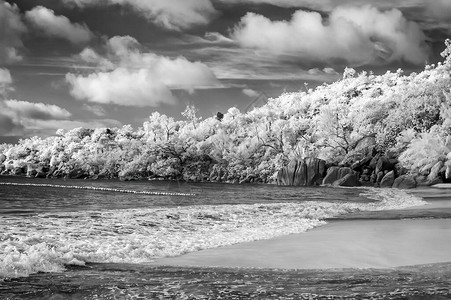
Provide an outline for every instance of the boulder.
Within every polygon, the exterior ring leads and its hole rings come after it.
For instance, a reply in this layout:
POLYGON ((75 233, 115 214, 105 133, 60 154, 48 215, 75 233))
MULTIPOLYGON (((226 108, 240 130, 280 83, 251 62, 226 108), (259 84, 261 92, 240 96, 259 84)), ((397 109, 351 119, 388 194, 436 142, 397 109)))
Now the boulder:
POLYGON ((351 165, 351 169, 356 170, 357 170, 370 163, 372 159, 371 155, 366 157, 356 162, 351 165))
POLYGON ((333 186, 350 187, 361 186, 361 184, 358 179, 356 174, 353 172, 352 172, 337 180, 332 184, 333 186))
POLYGON ((394 169, 394 165, 392 163, 387 157, 383 156, 381 156, 377 162, 376 167, 375 166, 376 173, 379 173, 381 171, 390 171, 394 169))
POLYGON ((386 174, 385 175, 382 179, 380 183, 380 187, 392 187, 394 183, 395 179, 395 175, 394 171, 391 171, 386 174))
POLYGON ((382 154, 379 153, 375 154, 369 164, 369 167, 373 169, 375 169, 378 161, 381 156, 381 155, 382 154))
POLYGON ((413 175, 402 175, 394 180, 393 187, 392 185, 393 188, 406 189, 416 188, 417 184, 413 175))
POLYGON ((435 179, 429 180, 428 179, 427 185, 430 186, 437 184, 443 183, 443 181, 441 177, 436 177, 435 179))
POLYGON ((306 186, 319 185, 322 181, 325 171, 325 161, 317 158, 306 158, 304 159, 294 160, 290 161, 288 165, 278 171, 277 177, 277 181, 278 185, 302 186, 306 186))
POLYGON ((376 183, 380 183, 385 175, 384 172, 380 171, 381 172, 375 173, 377 174, 376 177, 376 183))
POLYGON ((428 181, 426 176, 422 175, 417 175, 415 178, 415 180, 417 184, 417 186, 426 186, 428 185, 428 181))
POLYGON ((24 168, 20 167, 17 167, 13 169, 13 175, 17 175, 20 176, 25 174, 25 172, 24 168))
POLYGON ((85 171, 79 168, 77 168, 72 170, 67 174, 67 177, 70 179, 81 179, 86 177, 85 171))
POLYGON ((449 165, 447 165, 445 171, 445 179, 451 179, 451 166, 449 165))
POLYGON ((38 171, 35 176, 35 178, 46 178, 47 176, 48 175, 44 172, 40 171, 38 171))
POLYGON ((422 175, 427 176, 430 172, 430 171, 434 165, 435 165, 439 162, 435 160, 436 161, 434 161, 430 163, 425 165, 419 169, 419 174, 422 175))
POLYGON ((427 178, 428 178, 429 182, 430 181, 434 180, 440 176, 440 171, 444 165, 445 164, 441 161, 440 161, 433 165, 427 178))
POLYGON ((346 176, 347 174, 354 173, 351 168, 347 167, 340 167, 334 166, 328 168, 327 173, 322 182, 323 185, 328 185, 332 184, 336 181, 346 176))
POLYGON ((4 154, 0 154, 0 164, 4 163, 5 159, 6 161, 6 156, 4 154))
POLYGON ((306 180, 304 185, 309 186, 316 185, 320 185, 322 182, 326 170, 325 168, 326 162, 323 160, 315 158, 305 158, 306 171, 307 171, 305 175, 306 180))

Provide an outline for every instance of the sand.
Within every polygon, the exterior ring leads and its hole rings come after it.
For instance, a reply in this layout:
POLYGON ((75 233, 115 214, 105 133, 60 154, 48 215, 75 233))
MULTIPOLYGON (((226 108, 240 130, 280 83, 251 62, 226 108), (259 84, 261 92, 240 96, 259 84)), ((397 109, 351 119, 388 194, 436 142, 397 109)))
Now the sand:
MULTIPOLYGON (((176 257, 159 259, 153 264, 171 266, 228 267, 299 269, 369 268, 388 268, 411 265, 451 262, 451 218, 415 219, 396 219, 392 220, 372 219, 331 220, 328 224, 304 233, 280 237, 272 239, 238 244, 219 248, 205 250, 176 257)), ((415 194, 423 196, 430 204, 424 206, 411 208, 413 213, 415 210, 434 211, 442 209, 448 211, 451 206, 451 191, 444 192, 431 189, 415 190, 415 194)))

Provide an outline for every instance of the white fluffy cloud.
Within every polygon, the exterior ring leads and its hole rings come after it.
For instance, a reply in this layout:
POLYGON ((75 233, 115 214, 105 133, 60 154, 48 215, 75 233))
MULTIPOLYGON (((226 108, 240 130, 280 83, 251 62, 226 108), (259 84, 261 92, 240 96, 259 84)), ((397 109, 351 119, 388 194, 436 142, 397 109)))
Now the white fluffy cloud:
POLYGON ((169 89, 162 84, 147 69, 135 70, 129 70, 125 68, 118 68, 110 72, 100 72, 91 74, 87 76, 67 74, 66 79, 71 86, 71 94, 76 98, 98 103, 112 103, 127 106, 157 106, 162 103, 173 103, 174 99, 169 89))
POLYGON ((416 23, 406 20, 398 9, 383 11, 367 5, 359 7, 339 7, 334 9, 326 20, 318 13, 299 10, 294 13, 290 21, 273 21, 263 16, 253 13, 248 13, 234 29, 232 36, 241 46, 266 50, 277 55, 296 53, 301 60, 318 61, 341 62, 353 65, 403 60, 415 64, 422 64, 427 60, 428 50, 425 44, 425 36, 416 23))
POLYGON ((43 128, 50 126, 49 124, 56 123, 64 121, 72 115, 67 110, 55 105, 40 103, 34 103, 26 101, 12 100, 0 101, 0 135, 24 135, 33 134, 43 128), (38 126, 39 123, 42 126, 38 126))
POLYGON ((26 101, 12 100, 4 100, 4 106, 11 114, 19 116, 25 118, 43 120, 58 120, 70 118, 71 114, 67 110, 55 105, 40 103, 34 103, 26 101))
POLYGON ((173 59, 146 52, 139 51, 140 45, 134 38, 127 36, 121 37, 117 36, 108 40, 105 47, 105 55, 101 55, 88 47, 79 55, 84 61, 98 67, 100 71, 86 75, 68 73, 65 78, 71 88, 71 94, 76 98, 98 103, 112 103, 125 106, 148 106, 155 107, 163 103, 174 103, 174 97, 170 89, 183 89, 191 91, 196 88, 219 85, 214 73, 204 64, 199 62, 191 62, 182 57, 173 59))
POLYGON ((55 37, 67 40, 74 44, 82 43, 86 43, 92 38, 93 34, 85 24, 72 23, 66 16, 56 16, 53 10, 40 6, 38 6, 25 13, 25 18, 38 32, 51 37, 55 37))
POLYGON ((255 97, 259 96, 260 93, 252 89, 247 88, 242 90, 243 94, 244 94, 249 97, 251 98, 255 98, 255 97))
POLYGON ((64 2, 76 5, 81 7, 88 6, 111 5, 119 5, 129 7, 134 11, 142 15, 157 25, 174 30, 179 30, 189 28, 193 26, 208 24, 217 13, 210 0, 124 0, 107 0, 103 1, 81 0, 64 0, 64 2))
POLYGON ((18 50, 23 46, 21 38, 22 34, 26 33, 26 28, 21 19, 20 15, 19 10, 16 5, 12 5, 2 0, 0 0, 0 64, 9 63, 21 60, 21 56, 19 55, 18 50))

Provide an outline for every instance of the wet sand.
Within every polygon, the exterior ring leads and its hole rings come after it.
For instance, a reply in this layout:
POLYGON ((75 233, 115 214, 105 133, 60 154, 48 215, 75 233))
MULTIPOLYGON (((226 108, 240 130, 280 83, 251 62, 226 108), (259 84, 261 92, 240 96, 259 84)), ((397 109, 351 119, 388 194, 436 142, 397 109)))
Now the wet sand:
POLYGON ((304 233, 280 237, 273 239, 244 243, 218 248, 205 250, 176 257, 159 259, 153 264, 171 266, 228 267, 298 269, 370 268, 388 268, 411 265, 451 262, 451 196, 451 190, 425 188, 411 191, 417 195, 422 196, 429 204, 419 207, 397 211, 356 214, 352 214, 341 220, 331 220, 328 224, 304 233))

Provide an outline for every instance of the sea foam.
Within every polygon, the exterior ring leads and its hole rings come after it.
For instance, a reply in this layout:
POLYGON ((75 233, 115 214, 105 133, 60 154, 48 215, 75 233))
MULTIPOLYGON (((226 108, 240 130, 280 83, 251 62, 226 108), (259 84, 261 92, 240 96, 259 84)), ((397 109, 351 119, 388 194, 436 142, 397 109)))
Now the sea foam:
POLYGON ((159 207, 140 209, 123 209, 119 210, 47 213, 30 216, 0 216, 0 278, 27 276, 39 272, 62 272, 65 265, 82 265, 87 262, 132 263, 148 263, 159 257, 175 256, 204 249, 304 232, 318 226, 325 224, 325 219, 352 212, 396 209, 425 204, 422 199, 395 189, 365 189, 362 195, 377 201, 369 202, 326 202, 308 201, 293 203, 252 204, 240 205, 202 205, 179 207, 159 207))

